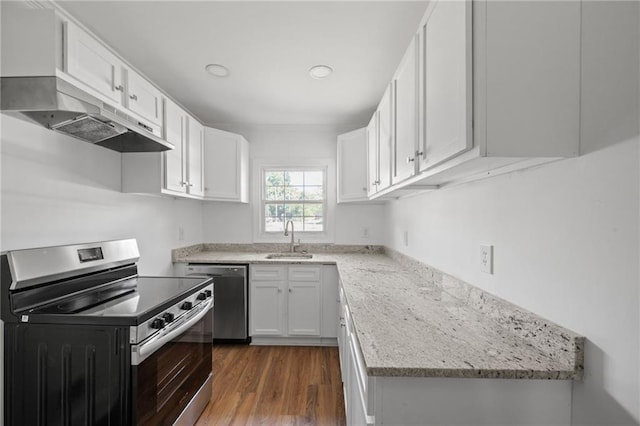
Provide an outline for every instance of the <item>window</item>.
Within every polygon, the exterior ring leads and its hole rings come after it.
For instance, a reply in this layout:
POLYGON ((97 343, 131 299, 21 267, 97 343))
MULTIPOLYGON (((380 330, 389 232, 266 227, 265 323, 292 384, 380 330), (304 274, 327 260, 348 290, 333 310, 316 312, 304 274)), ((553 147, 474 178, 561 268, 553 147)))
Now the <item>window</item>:
POLYGON ((292 220, 296 232, 315 233, 321 233, 325 231, 326 217, 326 169, 322 168, 262 168, 262 226, 265 233, 282 233, 287 221, 292 220))

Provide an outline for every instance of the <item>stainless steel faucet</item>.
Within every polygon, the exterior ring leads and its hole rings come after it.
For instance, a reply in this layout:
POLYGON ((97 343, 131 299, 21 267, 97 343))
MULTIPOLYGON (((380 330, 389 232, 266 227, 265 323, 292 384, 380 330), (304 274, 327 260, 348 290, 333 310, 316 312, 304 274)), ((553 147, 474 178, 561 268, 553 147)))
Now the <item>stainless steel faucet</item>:
POLYGON ((291 233, 290 252, 294 253, 295 242, 294 237, 294 223, 290 220, 286 222, 284 234, 286 236, 288 236, 288 232, 289 222, 291 225, 291 233))

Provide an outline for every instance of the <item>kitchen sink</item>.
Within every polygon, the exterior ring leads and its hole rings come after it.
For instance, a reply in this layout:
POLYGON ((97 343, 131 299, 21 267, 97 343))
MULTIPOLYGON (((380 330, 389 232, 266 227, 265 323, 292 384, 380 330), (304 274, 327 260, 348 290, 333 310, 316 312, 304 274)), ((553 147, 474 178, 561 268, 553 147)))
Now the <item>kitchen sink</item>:
POLYGON ((286 252, 282 253, 274 253, 266 255, 266 259, 272 259, 291 258, 306 259, 310 259, 314 256, 313 255, 308 253, 295 253, 286 252))

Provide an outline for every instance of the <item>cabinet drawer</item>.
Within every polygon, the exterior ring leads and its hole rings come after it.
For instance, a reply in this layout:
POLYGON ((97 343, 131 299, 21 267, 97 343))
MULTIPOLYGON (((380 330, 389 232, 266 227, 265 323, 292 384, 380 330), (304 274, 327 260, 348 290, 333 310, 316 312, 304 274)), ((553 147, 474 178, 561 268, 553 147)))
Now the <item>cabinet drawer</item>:
POLYGON ((285 266, 259 266, 261 265, 253 266, 253 264, 250 268, 251 280, 274 281, 279 281, 285 279, 285 266))
POLYGON ((288 273, 288 279, 292 281, 320 281, 321 271, 320 266, 290 266, 288 273))
POLYGON ((368 388, 367 384, 368 378, 364 364, 363 358, 355 333, 352 332, 349 339, 349 343, 353 352, 354 360, 354 366, 358 384, 358 386, 366 404, 367 398, 367 392, 368 388))

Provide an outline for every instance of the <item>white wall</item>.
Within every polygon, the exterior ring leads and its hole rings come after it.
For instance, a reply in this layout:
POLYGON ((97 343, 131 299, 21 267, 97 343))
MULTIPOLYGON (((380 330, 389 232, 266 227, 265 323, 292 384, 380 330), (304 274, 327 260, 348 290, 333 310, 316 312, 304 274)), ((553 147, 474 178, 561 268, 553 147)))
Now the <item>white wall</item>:
POLYGON ((198 201, 125 194, 121 193, 121 154, 92 145, 3 114, 0 118, 2 142, 1 160, 2 170, 0 251, 6 250, 124 238, 137 238, 141 256, 139 270, 141 274, 150 275, 170 274, 172 270, 170 249, 202 242, 202 206, 198 201), (184 226, 185 236, 184 241, 178 241, 178 226, 184 226))
MULTIPOLYGON (((337 135, 354 129, 359 126, 287 125, 262 125, 248 126, 216 125, 210 126, 244 135, 249 142, 251 162, 256 159, 283 160, 325 158, 331 159, 335 165, 337 150, 337 135)), ((383 244, 384 205, 348 205, 340 204, 335 207, 334 226, 332 241, 337 244, 383 244), (367 227, 369 231, 369 238, 362 237, 362 227, 367 227)), ((204 242, 226 242, 251 243, 254 239, 253 227, 255 226, 252 211, 252 203, 245 204, 217 203, 209 202, 204 204, 204 242)), ((288 238, 283 235, 276 237, 275 241, 288 242, 288 238)), ((252 184, 251 193, 256 189, 252 184)))
POLYGON ((640 222, 640 207, 639 66, 638 3, 583 2, 583 20, 581 141, 583 156, 393 202, 388 205, 388 245, 421 261, 515 303, 586 336, 585 378, 573 386, 572 421, 573 425, 636 424, 640 421, 640 222), (481 243, 494 244, 494 276, 479 271, 479 247, 481 243), (409 234, 409 246, 404 246, 402 234, 406 230, 409 234))
MULTIPOLYGON (((2 114, 0 118, 1 148, 0 237, 0 251, 55 245, 136 237, 141 255, 138 272, 145 275, 164 275, 173 274, 170 249, 202 242, 202 204, 196 201, 124 194, 120 192, 121 184, 121 154, 68 137, 13 117, 2 114), (178 241, 177 226, 184 227, 184 240, 178 241)), ((0 369, 0 419, 3 415, 3 371, 0 369)), ((4 342, 3 325, 0 321, 0 364, 3 360, 4 342)))

